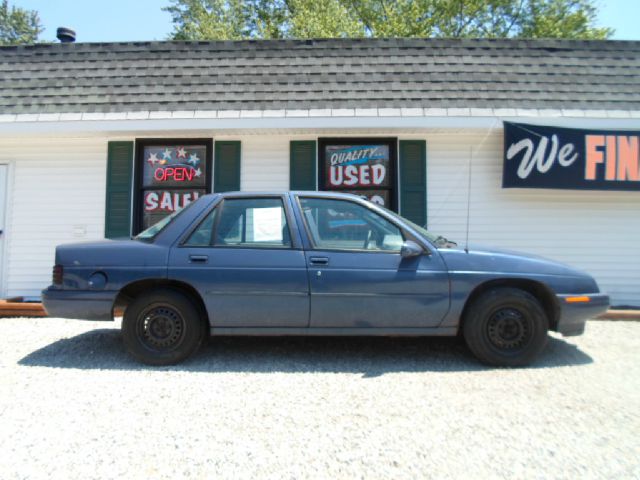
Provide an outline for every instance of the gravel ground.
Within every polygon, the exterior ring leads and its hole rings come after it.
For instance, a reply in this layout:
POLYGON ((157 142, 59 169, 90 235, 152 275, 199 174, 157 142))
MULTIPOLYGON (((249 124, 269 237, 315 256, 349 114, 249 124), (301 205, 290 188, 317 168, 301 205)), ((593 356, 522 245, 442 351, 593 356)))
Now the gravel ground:
POLYGON ((134 363, 125 353, 117 324, 49 319, 0 319, 0 478, 24 478, 274 478, 617 478, 640 478, 640 322, 589 322, 585 336, 566 339, 554 336, 536 366, 525 369, 491 369, 478 365, 458 339, 340 338, 213 338, 194 359, 176 367, 148 368, 134 363))

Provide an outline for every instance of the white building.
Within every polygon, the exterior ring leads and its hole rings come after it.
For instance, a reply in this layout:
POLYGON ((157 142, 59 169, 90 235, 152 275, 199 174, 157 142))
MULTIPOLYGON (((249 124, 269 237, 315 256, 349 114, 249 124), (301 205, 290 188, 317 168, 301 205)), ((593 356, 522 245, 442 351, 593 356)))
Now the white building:
POLYGON ((592 273, 615 305, 640 305, 640 190, 638 152, 640 129, 640 42, 533 40, 361 40, 206 42, 161 42, 106 44, 60 44, 0 48, 0 203, 0 295, 35 297, 49 284, 56 244, 129 235, 206 191, 331 188, 360 192, 451 239, 531 252, 562 261, 592 273), (550 128, 516 127, 536 147, 548 132, 545 156, 532 158, 532 173, 517 177, 517 166, 526 171, 526 139, 508 136, 512 159, 506 161, 504 121, 550 128), (560 127, 589 130, 568 132, 560 127))

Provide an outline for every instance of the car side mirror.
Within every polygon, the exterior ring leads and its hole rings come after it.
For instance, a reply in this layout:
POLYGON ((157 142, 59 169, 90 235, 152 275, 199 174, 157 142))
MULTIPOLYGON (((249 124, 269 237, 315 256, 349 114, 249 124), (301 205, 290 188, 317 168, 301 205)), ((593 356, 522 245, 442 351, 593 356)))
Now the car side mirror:
POLYGON ((400 253, 402 258, 408 258, 418 256, 424 254, 425 252, 423 248, 415 242, 411 240, 406 240, 401 247, 400 253))

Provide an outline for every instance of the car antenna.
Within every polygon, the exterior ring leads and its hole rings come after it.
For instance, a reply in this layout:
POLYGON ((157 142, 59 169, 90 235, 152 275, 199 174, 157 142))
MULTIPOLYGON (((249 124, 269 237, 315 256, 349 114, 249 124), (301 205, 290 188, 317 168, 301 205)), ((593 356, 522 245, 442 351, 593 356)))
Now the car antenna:
POLYGON ((464 249, 465 253, 469 253, 468 243, 469 243, 470 214, 471 185, 472 171, 473 146, 469 146, 468 167, 468 178, 467 201, 466 221, 465 240, 465 245, 464 249))
MULTIPOLYGON (((471 188, 472 184, 472 172, 474 149, 472 145, 469 147, 468 166, 468 178, 467 201, 466 223, 465 240, 465 245, 464 249, 465 253, 469 254, 469 241, 470 219, 471 188)), ((477 146, 475 150, 477 151, 482 147, 493 131, 495 127, 501 120, 498 116, 493 123, 482 140, 477 146)))

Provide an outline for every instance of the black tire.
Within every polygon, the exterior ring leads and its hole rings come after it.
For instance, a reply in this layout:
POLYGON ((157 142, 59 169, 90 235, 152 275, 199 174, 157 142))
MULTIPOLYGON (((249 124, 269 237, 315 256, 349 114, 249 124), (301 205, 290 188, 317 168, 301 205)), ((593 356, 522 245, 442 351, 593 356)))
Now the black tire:
POLYGON ((191 299, 183 293, 170 289, 158 289, 141 295, 133 300, 126 310, 123 318, 122 329, 124 342, 130 354, 142 363, 156 366, 176 364, 184 360, 197 350, 205 337, 206 331, 206 323, 191 299))
POLYGON ((539 301, 529 293, 516 288, 495 288, 484 293, 470 304, 463 320, 463 336, 470 350, 483 363, 495 366, 525 366, 531 363, 546 345, 549 322, 546 314, 539 301))

